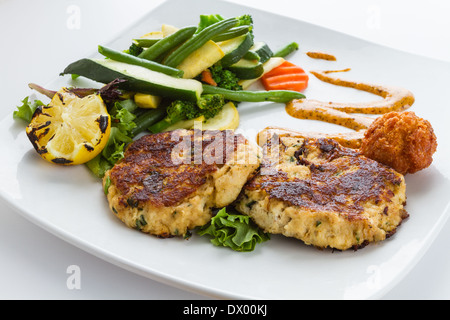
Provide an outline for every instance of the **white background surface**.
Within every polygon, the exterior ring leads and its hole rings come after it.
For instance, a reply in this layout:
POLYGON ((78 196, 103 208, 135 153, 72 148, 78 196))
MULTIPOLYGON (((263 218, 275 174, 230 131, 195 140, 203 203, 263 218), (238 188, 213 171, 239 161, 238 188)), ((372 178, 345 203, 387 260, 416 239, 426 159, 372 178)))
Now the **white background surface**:
MULTIPOLYGON (((67 64, 95 51, 98 44, 104 43, 163 1, 149 0, 108 1, 104 0, 40 0, 0 0, 0 91, 2 99, 0 117, 10 116, 16 105, 30 92, 26 86, 30 82, 44 84, 53 80, 67 64)), ((36 226, 0 203, 0 299, 204 299, 204 297, 164 285, 121 269, 66 243, 36 226), (79 266, 81 273, 81 289, 70 290, 67 285, 67 268, 72 265, 79 266)), ((239 3, 317 24, 391 47, 445 61, 450 62, 450 19, 450 2, 443 0, 415 1, 398 0, 394 1, 326 0, 313 1, 265 0, 237 1, 229 1, 239 3)), ((450 222, 448 222, 428 252, 406 277, 383 298, 388 299, 450 299, 450 256, 446 248, 450 241, 450 222)), ((432 79, 424 79, 424 85, 432 85, 432 79)))

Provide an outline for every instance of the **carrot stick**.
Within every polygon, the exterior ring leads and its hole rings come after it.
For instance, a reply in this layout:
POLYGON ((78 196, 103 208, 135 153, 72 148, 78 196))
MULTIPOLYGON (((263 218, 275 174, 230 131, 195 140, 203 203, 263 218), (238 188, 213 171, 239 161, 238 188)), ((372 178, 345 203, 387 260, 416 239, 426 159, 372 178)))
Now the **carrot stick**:
POLYGON ((213 78, 212 75, 211 71, 208 68, 201 73, 201 81, 213 86, 217 86, 217 84, 213 78))

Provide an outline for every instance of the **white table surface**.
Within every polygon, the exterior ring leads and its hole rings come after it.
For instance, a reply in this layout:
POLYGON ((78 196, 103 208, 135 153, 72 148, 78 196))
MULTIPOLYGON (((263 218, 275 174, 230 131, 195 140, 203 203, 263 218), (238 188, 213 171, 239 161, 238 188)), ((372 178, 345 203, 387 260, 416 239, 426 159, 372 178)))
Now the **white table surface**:
MULTIPOLYGON (((0 117, 10 116, 15 107, 29 92, 27 86, 29 82, 44 84, 50 82, 69 63, 94 51, 99 43, 105 42, 163 1, 159 0, 130 0, 126 1, 86 0, 0 0, 0 90, 2 102, 0 117)), ((45 231, 11 210, 0 201, 0 299, 209 299, 203 296, 168 286, 119 268, 73 246, 45 231), (67 282, 69 277, 68 268, 73 265, 79 266, 80 274, 80 289, 69 289, 67 282)), ((232 1, 317 24, 391 47, 445 61, 450 62, 450 19, 450 2, 445 0, 414 1, 398 0, 339 0, 302 1, 282 0, 272 1, 262 0, 232 1)), ((383 299, 450 299, 450 258, 447 247, 450 242, 450 220, 426 254, 403 279, 389 292, 385 295, 383 299)))

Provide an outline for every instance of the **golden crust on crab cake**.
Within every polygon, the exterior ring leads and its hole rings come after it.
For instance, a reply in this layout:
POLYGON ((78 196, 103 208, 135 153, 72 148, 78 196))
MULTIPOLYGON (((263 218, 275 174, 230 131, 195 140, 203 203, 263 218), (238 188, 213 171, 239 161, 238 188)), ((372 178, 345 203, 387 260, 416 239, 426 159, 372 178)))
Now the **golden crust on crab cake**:
POLYGON ((263 147, 263 158, 260 172, 245 186, 242 194, 237 201, 236 207, 241 213, 249 215, 265 232, 297 238, 308 244, 320 248, 329 247, 340 250, 361 248, 371 242, 382 241, 394 233, 400 224, 408 215, 404 209, 406 202, 404 177, 392 169, 362 155, 358 151, 343 147, 332 139, 309 139, 286 137, 280 137, 280 144, 269 142, 263 147))
POLYGON ((212 215, 212 209, 226 206, 236 200, 244 185, 256 171, 259 166, 259 149, 247 141, 242 135, 236 134, 231 130, 219 131, 175 130, 177 131, 146 135, 130 144, 125 153, 124 158, 105 174, 103 183, 107 190, 107 197, 111 210, 128 226, 160 237, 183 236, 191 229, 209 222, 212 215))

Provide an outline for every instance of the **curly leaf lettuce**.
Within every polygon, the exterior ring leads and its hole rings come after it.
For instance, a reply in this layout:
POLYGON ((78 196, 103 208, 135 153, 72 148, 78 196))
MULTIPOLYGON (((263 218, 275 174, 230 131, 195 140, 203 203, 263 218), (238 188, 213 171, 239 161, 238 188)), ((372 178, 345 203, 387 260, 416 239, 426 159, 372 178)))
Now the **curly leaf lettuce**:
POLYGON ((31 100, 27 95, 22 101, 22 105, 17 107, 17 108, 18 109, 13 112, 13 118, 16 119, 21 119, 27 122, 28 123, 30 122, 35 111, 39 106, 44 106, 45 104, 39 100, 37 100, 29 101, 31 100))
POLYGON ((109 110, 109 114, 110 114, 113 127, 117 127, 120 131, 126 135, 130 136, 132 131, 136 126, 135 122, 136 116, 134 113, 138 107, 132 99, 128 99, 119 102, 115 102, 114 106, 109 110))
MULTIPOLYGON (((212 25, 225 19, 222 15, 218 14, 210 14, 208 15, 200 15, 200 20, 197 27, 196 34, 197 34, 204 29, 212 25)), ((246 25, 250 27, 250 32, 252 32, 253 26, 253 19, 251 15, 247 14, 241 16, 237 16, 236 18, 239 22, 240 23, 236 26, 242 26, 246 25)))
POLYGON ((270 234, 265 233, 254 224, 247 216, 239 214, 228 214, 226 208, 222 208, 212 219, 211 222, 199 229, 197 233, 202 236, 207 235, 212 236, 211 243, 218 246, 228 247, 236 251, 243 252, 249 252, 255 249, 256 244, 264 242, 270 239, 270 234))
POLYGON ((110 112, 112 123, 111 132, 107 144, 100 154, 85 165, 98 177, 102 178, 107 170, 113 167, 115 163, 124 157, 124 151, 127 144, 133 141, 131 134, 132 129, 136 127, 135 120, 137 116, 133 113, 136 109, 135 103, 130 99, 118 102, 116 102, 109 112, 110 112))
POLYGON ((209 26, 218 22, 224 20, 224 16, 223 18, 220 14, 212 14, 208 15, 200 15, 200 21, 198 25, 198 27, 196 31, 196 35, 198 33, 209 26))

